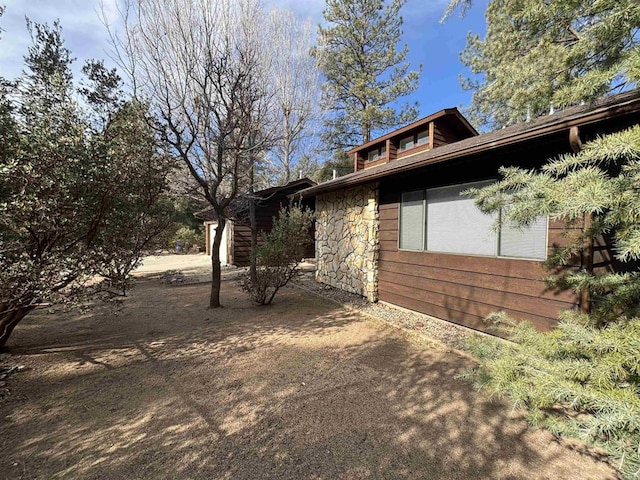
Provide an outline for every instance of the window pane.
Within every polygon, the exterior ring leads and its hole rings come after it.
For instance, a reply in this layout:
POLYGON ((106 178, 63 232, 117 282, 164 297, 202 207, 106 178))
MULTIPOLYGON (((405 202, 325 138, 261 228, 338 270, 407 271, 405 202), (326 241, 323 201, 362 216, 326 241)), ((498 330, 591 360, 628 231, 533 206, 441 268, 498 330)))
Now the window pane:
POLYGON ((450 253, 473 254, 495 256, 497 252, 497 235, 493 227, 498 216, 483 214, 476 206, 473 199, 460 196, 461 192, 472 187, 482 187, 492 182, 476 182, 476 183, 431 189, 427 190, 427 239, 426 246, 427 250, 450 253))
POLYGON ((402 194, 400 210, 400 248, 411 250, 423 250, 424 246, 424 191, 417 191, 402 194))
POLYGON ((409 149, 409 148, 413 148, 414 144, 414 138, 415 137, 411 136, 400 140, 399 145, 399 150, 401 151, 409 149))
POLYGON ((428 131, 424 131, 417 134, 417 140, 416 144, 419 145, 427 144, 429 141, 429 133, 428 131))
POLYGON ((367 158, 368 161, 375 161, 380 159, 386 156, 386 146, 382 146, 369 152, 367 158))
POLYGON ((547 216, 537 218, 531 225, 525 227, 521 227, 505 223, 501 225, 500 236, 500 256, 536 259, 546 259, 547 247, 547 216))

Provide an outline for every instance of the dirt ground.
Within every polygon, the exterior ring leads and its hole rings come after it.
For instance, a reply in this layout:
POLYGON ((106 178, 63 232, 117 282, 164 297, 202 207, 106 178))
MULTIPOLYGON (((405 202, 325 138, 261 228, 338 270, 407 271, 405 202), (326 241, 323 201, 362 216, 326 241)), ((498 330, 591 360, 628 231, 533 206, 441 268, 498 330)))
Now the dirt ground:
POLYGON ((227 479, 616 479, 614 471, 592 452, 554 440, 550 434, 532 430, 506 406, 491 402, 455 376, 471 365, 469 358, 438 344, 431 344, 298 289, 286 288, 271 307, 254 307, 233 281, 223 282, 224 309, 206 310, 208 285, 169 286, 156 279, 142 279, 126 300, 80 312, 41 312, 19 325, 10 343, 12 353, 0 356, 0 363, 23 364, 26 368, 6 380, 11 394, 0 401, 0 478, 136 479, 140 478, 227 479))

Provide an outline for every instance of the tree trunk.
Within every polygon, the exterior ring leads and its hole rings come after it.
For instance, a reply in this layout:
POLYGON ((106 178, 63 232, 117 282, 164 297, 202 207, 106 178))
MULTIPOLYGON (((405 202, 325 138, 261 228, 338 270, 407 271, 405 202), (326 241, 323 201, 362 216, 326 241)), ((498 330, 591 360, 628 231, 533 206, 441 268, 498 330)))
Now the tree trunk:
POLYGON ((251 184, 249 188, 249 217, 251 234, 250 255, 250 280, 253 286, 257 281, 257 229, 256 206, 254 195, 253 178, 253 168, 251 168, 250 179, 251 184))
POLYGON ((11 335, 14 329, 21 320, 26 317, 27 314, 32 311, 35 307, 31 306, 13 307, 10 306, 0 314, 0 348, 4 347, 11 335))
POLYGON ((291 133, 289 125, 289 116, 285 114, 284 125, 283 150, 283 162, 285 173, 283 181, 285 185, 290 182, 291 178, 290 160, 291 140, 291 133))
POLYGON ((212 266, 212 276, 210 297, 209 308, 216 308, 221 307, 220 300, 221 276, 220 249, 223 234, 226 223, 226 219, 219 217, 214 237, 211 254, 212 266))

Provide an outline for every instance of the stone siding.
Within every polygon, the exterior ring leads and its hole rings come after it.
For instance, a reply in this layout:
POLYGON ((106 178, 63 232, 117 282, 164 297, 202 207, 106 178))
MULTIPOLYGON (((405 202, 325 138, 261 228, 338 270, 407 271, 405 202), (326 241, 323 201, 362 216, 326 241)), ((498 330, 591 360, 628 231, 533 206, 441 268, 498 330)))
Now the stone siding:
POLYGON ((370 301, 378 301, 378 276, 377 269, 379 245, 378 185, 374 184, 318 195, 316 205, 317 220, 316 227, 316 256, 317 262, 316 279, 321 282, 343 290, 365 296, 370 301))

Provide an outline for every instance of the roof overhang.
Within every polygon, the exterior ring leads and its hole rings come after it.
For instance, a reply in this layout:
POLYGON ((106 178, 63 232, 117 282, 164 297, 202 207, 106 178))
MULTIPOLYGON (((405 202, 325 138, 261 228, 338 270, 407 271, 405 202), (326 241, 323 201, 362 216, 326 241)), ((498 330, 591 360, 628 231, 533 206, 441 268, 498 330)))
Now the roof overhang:
POLYGON ((634 90, 598 100, 592 104, 570 107, 555 114, 536 118, 530 122, 522 123, 489 133, 466 139, 423 152, 406 159, 402 159, 356 172, 300 191, 297 195, 310 196, 342 189, 379 180, 385 177, 406 172, 433 164, 459 159, 482 152, 490 152, 508 146, 540 138, 557 133, 575 126, 584 126, 610 119, 632 115, 639 115, 638 120, 640 122, 640 90, 634 90))
POLYGON ((428 116, 420 119, 399 129, 360 145, 346 152, 349 155, 362 150, 366 150, 371 147, 389 139, 389 138, 401 136, 403 133, 408 132, 417 127, 423 125, 427 125, 431 122, 443 118, 447 118, 458 123, 463 129, 467 131, 470 136, 477 136, 478 132, 458 110, 456 107, 443 109, 428 116))

